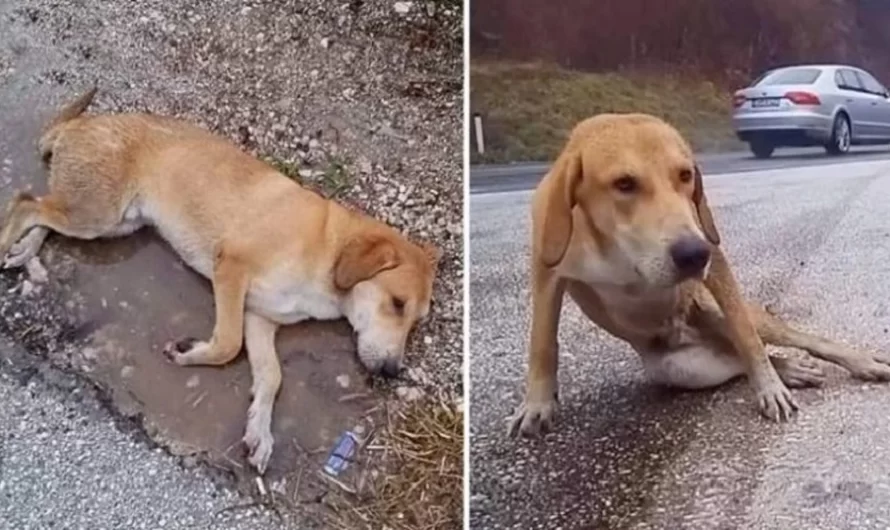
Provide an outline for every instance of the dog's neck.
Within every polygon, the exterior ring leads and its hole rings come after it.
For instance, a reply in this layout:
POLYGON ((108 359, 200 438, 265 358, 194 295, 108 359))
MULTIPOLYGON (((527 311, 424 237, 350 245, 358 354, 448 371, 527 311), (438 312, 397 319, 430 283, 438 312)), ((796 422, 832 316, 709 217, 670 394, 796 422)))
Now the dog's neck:
POLYGON ((655 339, 668 345, 682 341, 689 330, 688 320, 690 300, 688 286, 683 284, 665 288, 642 287, 610 284, 589 285, 601 300, 603 307, 607 308, 609 318, 619 329, 623 330, 622 338, 632 343, 636 347, 648 348, 647 344, 655 339))

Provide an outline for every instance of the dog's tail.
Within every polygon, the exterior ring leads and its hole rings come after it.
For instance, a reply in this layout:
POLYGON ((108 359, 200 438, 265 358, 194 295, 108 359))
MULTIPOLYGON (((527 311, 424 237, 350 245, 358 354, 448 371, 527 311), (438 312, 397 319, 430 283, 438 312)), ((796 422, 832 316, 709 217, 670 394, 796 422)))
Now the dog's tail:
POLYGON ((47 124, 39 141, 39 150, 41 157, 47 164, 51 157, 54 144, 60 130, 60 126, 80 116, 92 102, 98 90, 98 86, 94 85, 92 88, 62 108, 58 114, 47 124))

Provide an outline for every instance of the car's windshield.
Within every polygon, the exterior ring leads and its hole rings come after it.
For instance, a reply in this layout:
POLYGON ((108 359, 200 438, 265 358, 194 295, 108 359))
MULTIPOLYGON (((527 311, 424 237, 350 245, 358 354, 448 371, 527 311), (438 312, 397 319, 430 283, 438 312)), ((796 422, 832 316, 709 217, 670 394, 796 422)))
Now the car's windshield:
POLYGON ((782 85, 797 84, 813 84, 819 77, 822 70, 815 68, 783 68, 785 69, 774 70, 767 73, 755 82, 754 86, 782 85))

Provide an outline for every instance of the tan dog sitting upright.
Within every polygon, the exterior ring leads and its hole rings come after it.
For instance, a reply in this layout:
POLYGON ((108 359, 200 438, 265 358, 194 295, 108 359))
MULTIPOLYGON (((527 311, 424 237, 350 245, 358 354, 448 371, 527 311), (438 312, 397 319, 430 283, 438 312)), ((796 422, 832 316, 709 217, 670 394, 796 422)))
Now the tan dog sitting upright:
POLYGON ((557 404, 557 332, 564 293, 568 293, 586 316, 610 334, 629 343, 641 357, 644 371, 651 380, 665 385, 693 389, 713 387, 741 375, 747 375, 763 414, 772 419, 787 419, 797 407, 787 388, 819 384, 825 376, 810 357, 801 360, 768 356, 763 343, 801 348, 814 356, 840 365, 862 380, 890 380, 890 359, 870 355, 792 328, 760 307, 745 302, 721 248, 719 235, 705 197, 702 178, 689 146, 675 129, 658 119, 647 115, 600 115, 578 124, 553 167, 534 194, 531 274, 532 320, 525 401, 511 419, 511 433, 533 434, 550 426, 557 404))
POLYGON ((212 281, 216 318, 212 337, 206 341, 188 339, 170 342, 163 352, 179 365, 223 365, 236 357, 244 342, 253 376, 252 397, 244 438, 251 464, 263 474, 272 452, 271 418, 274 402, 282 379, 274 343, 278 326, 308 319, 348 319, 357 334, 358 357, 369 371, 393 377, 399 372, 407 337, 416 322, 428 314, 440 251, 430 246, 413 244, 387 225, 320 197, 211 132, 177 120, 143 114, 81 116, 95 94, 95 88, 64 109, 40 138, 40 150, 50 165, 49 195, 37 198, 20 193, 12 200, 0 237, 0 258, 6 256, 5 266, 20 266, 36 255, 50 230, 79 239, 121 236, 152 225, 188 265, 212 281))

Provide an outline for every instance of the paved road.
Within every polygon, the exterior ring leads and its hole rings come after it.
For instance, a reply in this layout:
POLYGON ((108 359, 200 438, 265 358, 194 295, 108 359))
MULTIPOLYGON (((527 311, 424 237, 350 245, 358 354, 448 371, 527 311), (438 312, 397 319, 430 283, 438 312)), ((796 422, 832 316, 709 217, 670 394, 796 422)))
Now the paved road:
POLYGON ((121 431, 119 423, 96 398, 93 393, 73 377, 35 363, 32 356, 21 351, 15 346, 0 339, 0 503, 0 530, 87 529, 134 529, 195 530, 224 528, 234 530, 271 529, 285 527, 271 511, 251 505, 253 500, 216 485, 207 472, 199 467, 186 468, 163 450, 152 445, 145 438, 121 431))
MULTIPOLYGON (((814 166, 838 163, 839 159, 827 156, 822 148, 795 148, 778 150, 772 158, 764 160, 756 159, 748 151, 703 154, 699 156, 699 162, 705 174, 720 174, 732 172, 748 172, 793 167, 814 166)), ((532 189, 547 171, 549 164, 537 163, 522 163, 509 165, 479 166, 471 168, 470 193, 518 191, 532 189)), ((859 147, 851 151, 845 161, 858 161, 890 159, 890 149, 883 147, 859 147)))
MULTIPOLYGON (((564 308, 561 331, 560 388, 561 408, 556 430, 541 440, 507 440, 504 420, 521 399, 529 313, 526 274, 529 191, 474 195, 471 199, 471 464, 472 468, 471 527, 482 529, 528 528, 690 529, 873 529, 890 527, 890 386, 861 384, 837 369, 827 368, 831 376, 823 388, 795 392, 802 409, 794 421, 782 427, 760 419, 744 382, 701 393, 672 393, 657 390, 644 381, 640 364, 630 349, 594 328, 569 301, 564 308)), ((890 200, 890 161, 849 162, 845 164, 705 177, 706 184, 729 255, 748 296, 773 305, 781 315, 806 328, 863 347, 890 350, 890 200)))

